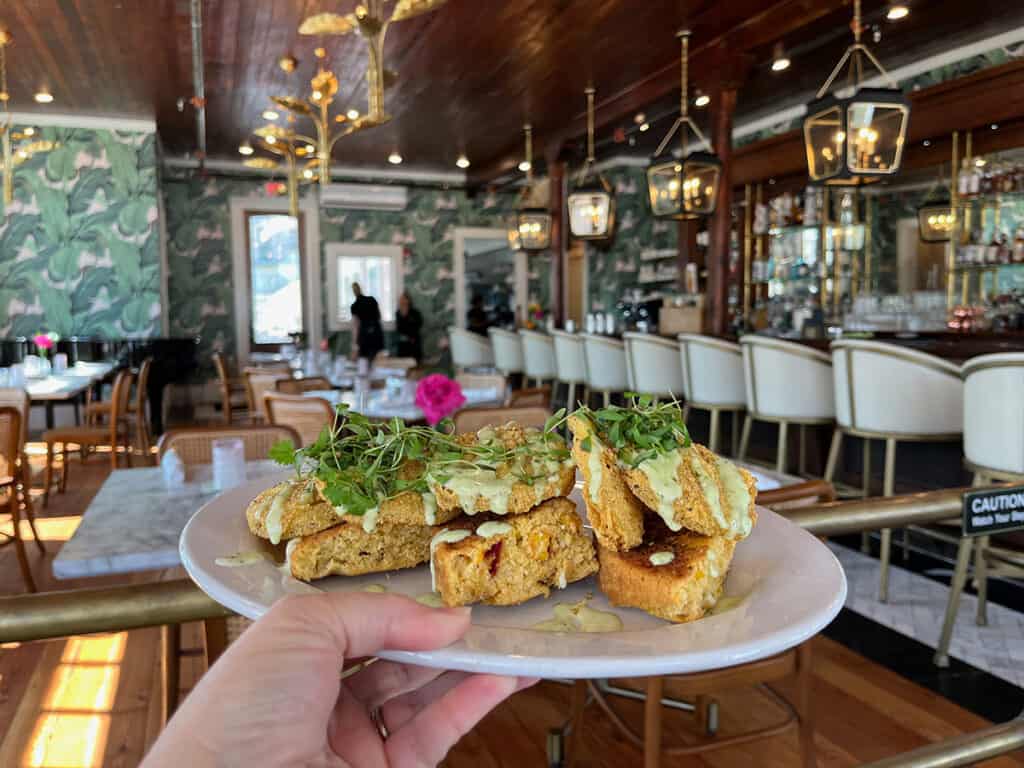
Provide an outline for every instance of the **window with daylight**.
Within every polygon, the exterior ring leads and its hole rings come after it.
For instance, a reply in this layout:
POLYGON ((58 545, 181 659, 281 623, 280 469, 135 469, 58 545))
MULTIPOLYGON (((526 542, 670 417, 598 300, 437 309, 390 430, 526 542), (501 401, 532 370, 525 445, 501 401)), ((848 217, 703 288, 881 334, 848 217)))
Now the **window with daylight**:
POLYGON ((247 212, 246 225, 251 311, 251 342, 254 348, 290 342, 289 334, 304 331, 303 314, 301 219, 284 214, 247 212))
POLYGON ((352 285, 358 282, 364 295, 373 297, 378 302, 383 322, 387 328, 394 322, 398 299, 403 289, 402 272, 402 248, 398 246, 331 243, 325 247, 328 270, 328 299, 329 325, 332 330, 347 328, 351 321, 351 305, 354 300, 352 285))

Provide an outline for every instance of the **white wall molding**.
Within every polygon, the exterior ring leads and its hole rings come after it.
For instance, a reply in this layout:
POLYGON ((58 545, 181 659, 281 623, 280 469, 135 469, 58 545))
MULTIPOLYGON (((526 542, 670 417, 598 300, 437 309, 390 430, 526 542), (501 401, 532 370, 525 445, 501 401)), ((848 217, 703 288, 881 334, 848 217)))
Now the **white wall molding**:
MULTIPOLYGON (((465 186, 467 175, 463 172, 445 172, 408 169, 404 170, 391 167, 361 167, 336 165, 331 168, 332 180, 383 181, 432 183, 465 186)), ((216 159, 209 159, 204 166, 212 171, 245 174, 257 177, 270 177, 276 174, 273 170, 249 168, 240 161, 216 159)), ((163 164, 165 168, 176 169, 194 169, 199 167, 199 163, 196 159, 181 157, 164 157, 163 164)))
POLYGON ((156 120, 118 116, 98 116, 60 113, 38 112, 19 112, 15 111, 10 113, 13 124, 20 125, 28 125, 40 127, 58 127, 111 130, 152 133, 156 131, 156 120))

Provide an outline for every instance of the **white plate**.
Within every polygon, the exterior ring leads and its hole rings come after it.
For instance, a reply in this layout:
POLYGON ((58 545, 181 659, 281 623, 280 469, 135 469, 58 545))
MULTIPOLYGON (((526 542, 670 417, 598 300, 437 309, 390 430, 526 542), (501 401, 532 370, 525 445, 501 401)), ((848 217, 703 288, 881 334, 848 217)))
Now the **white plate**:
MULTIPOLYGON (((725 597, 742 598, 733 608, 688 624, 670 624, 636 609, 611 608, 593 577, 516 607, 474 607, 471 629, 460 642, 433 652, 380 652, 381 657, 427 666, 479 672, 565 678, 641 676, 693 672, 722 668, 767 657, 799 644, 824 628, 836 615, 845 601, 846 581, 839 562, 819 540, 769 510, 759 509, 759 520, 752 535, 738 545, 725 588, 725 597), (598 634, 572 634, 535 631, 529 627, 551 617, 555 604, 581 601, 592 593, 591 608, 614 611, 623 621, 623 631, 598 634)), ((389 591, 416 597, 432 591, 428 567, 355 577, 333 577, 308 585, 291 578, 268 558, 244 567, 217 566, 214 559, 261 548, 260 541, 248 531, 243 510, 258 492, 284 477, 287 473, 242 485, 213 499, 196 513, 181 534, 180 556, 191 578, 215 600, 247 618, 257 618, 282 596, 318 591, 360 591, 372 584, 386 585, 389 591)), ((572 496, 580 504, 578 488, 572 496)))

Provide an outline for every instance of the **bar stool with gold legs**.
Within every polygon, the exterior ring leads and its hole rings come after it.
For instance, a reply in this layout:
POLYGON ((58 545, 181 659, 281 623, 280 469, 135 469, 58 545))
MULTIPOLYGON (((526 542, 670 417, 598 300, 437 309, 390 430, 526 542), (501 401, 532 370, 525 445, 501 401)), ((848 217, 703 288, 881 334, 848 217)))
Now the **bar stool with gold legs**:
POLYGON ((679 334, 678 339, 680 360, 683 377, 683 392, 685 396, 687 414, 691 408, 710 411, 710 434, 708 444, 710 450, 717 452, 718 446, 720 413, 727 412, 732 413, 732 455, 738 454, 739 416, 746 408, 742 352, 739 344, 697 334, 679 334))
MULTIPOLYGON (((1003 353, 976 357, 965 363, 961 370, 964 385, 963 428, 965 464, 974 474, 974 486, 983 486, 1001 482, 1024 484, 1024 353, 1003 353)), ((978 594, 976 622, 979 626, 987 625, 987 582, 990 577, 1024 577, 1024 537, 1018 532, 996 537, 999 545, 993 545, 991 536, 959 537, 957 558, 943 627, 934 661, 940 667, 948 666, 948 651, 961 595, 967 580, 972 551, 974 558, 974 576, 978 594)))
POLYGON ((832 381, 832 362, 829 355, 798 343, 756 335, 747 335, 741 338, 747 411, 740 443, 738 458, 745 459, 754 420, 772 422, 779 425, 776 471, 785 473, 787 464, 787 446, 788 428, 791 424, 800 426, 800 455, 802 460, 805 454, 805 428, 809 425, 832 424, 835 417, 832 381))
MULTIPOLYGON (((963 388, 959 367, 940 358, 896 345, 862 340, 840 340, 832 343, 832 351, 837 425, 830 448, 825 478, 830 481, 834 475, 843 435, 886 441, 883 483, 883 496, 894 496, 896 448, 898 442, 958 441, 963 431, 963 388)), ((891 546, 891 529, 882 529, 880 550, 881 572, 879 600, 888 601, 888 581, 891 546)))
POLYGON ((492 368, 494 364, 493 352, 489 341, 481 335, 451 325, 448 329, 448 342, 453 366, 457 373, 478 368, 492 368))
POLYGON ((591 334, 582 334, 586 367, 586 382, 588 397, 594 393, 601 393, 604 407, 610 405, 612 393, 623 392, 631 388, 631 379, 629 375, 627 357, 624 343, 615 339, 591 334))
POLYGON ((523 345, 518 333, 498 328, 489 328, 488 332, 494 356, 494 365, 500 373, 509 378, 516 374, 522 374, 524 370, 523 345))
POLYGON ((679 359, 678 345, 675 341, 650 334, 626 332, 623 336, 629 369, 632 373, 632 382, 630 386, 638 393, 652 396, 656 402, 661 399, 683 399, 684 385, 679 359))
MULTIPOLYGON (((574 410, 577 402, 576 391, 577 384, 584 390, 586 383, 586 364, 582 338, 577 334, 553 329, 552 334, 554 346, 556 375, 557 382, 566 384, 568 388, 566 402, 568 411, 574 410)), ((586 401, 585 393, 582 399, 586 401)))

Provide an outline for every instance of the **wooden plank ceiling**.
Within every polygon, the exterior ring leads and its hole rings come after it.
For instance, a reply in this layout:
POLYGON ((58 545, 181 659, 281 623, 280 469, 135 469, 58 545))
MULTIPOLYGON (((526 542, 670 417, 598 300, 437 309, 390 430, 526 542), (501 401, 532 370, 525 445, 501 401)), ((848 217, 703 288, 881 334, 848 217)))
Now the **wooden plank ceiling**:
MULTIPOLYGON (((399 150, 410 167, 451 171, 461 151, 470 156, 474 174, 492 175, 511 167, 521 152, 521 124, 533 122, 539 153, 581 137, 583 88, 592 81, 598 89, 600 131, 605 140, 644 107, 668 114, 678 98, 678 44, 673 33, 683 25, 693 28, 693 86, 710 92, 720 76, 733 76, 746 65, 747 84, 740 90, 739 111, 753 113, 801 93, 821 79, 847 40, 850 0, 451 0, 437 12, 392 26, 386 42, 387 67, 399 71, 398 83, 386 93, 386 108, 395 118, 388 124, 345 139, 335 147, 335 163, 381 167, 391 150, 399 150), (780 39, 796 52, 792 69, 776 77, 765 71, 772 45, 780 39)), ((181 113, 176 104, 192 95, 189 0, 3 0, 0 22, 10 27, 16 41, 8 50, 13 110, 156 118, 166 152, 175 156, 196 150, 194 116, 189 106, 181 113), (43 108, 33 103, 32 94, 43 86, 53 91, 55 102, 43 108)), ((297 27, 305 16, 324 11, 351 12, 355 0, 207 0, 203 1, 209 156, 237 159, 236 147, 258 124, 272 94, 303 94, 316 67, 312 48, 323 43, 342 84, 337 107, 365 110, 365 45, 354 35, 323 40, 298 36, 297 27), (276 58, 288 52, 300 59, 297 71, 289 76, 278 68, 276 58)), ((904 58, 916 50, 928 53, 951 42, 949 36, 986 24, 1008 23, 1023 14, 1016 4, 993 0, 915 0, 905 26, 887 25, 881 46, 904 58)), ((866 17, 880 20, 885 0, 864 0, 866 17)), ((653 143, 668 126, 665 121, 643 139, 653 143)), ((642 142, 636 152, 651 150, 642 142)))

